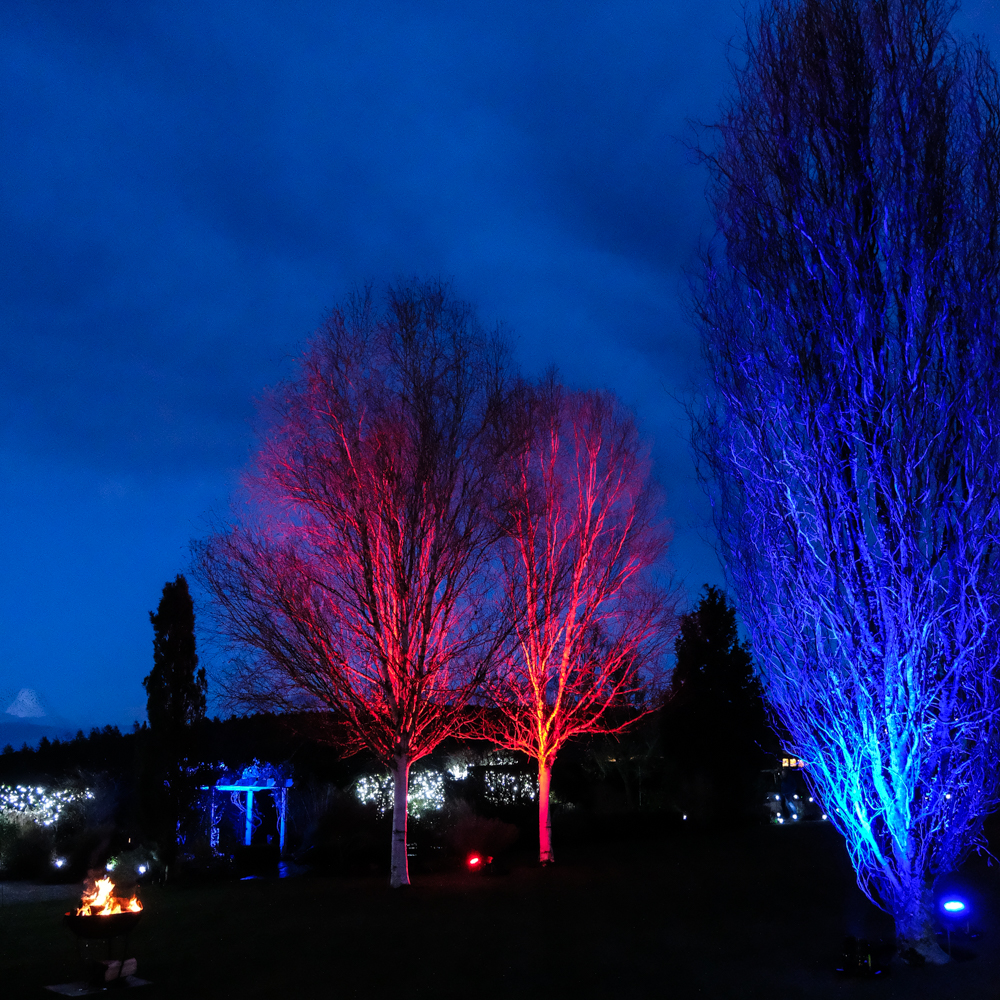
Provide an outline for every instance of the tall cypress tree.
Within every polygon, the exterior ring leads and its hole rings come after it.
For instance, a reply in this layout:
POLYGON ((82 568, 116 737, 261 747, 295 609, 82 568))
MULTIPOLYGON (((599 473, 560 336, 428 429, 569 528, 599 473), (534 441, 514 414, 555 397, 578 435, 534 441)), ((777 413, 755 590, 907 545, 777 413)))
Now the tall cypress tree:
POLYGON ((149 612, 154 631, 154 667, 142 682, 147 693, 147 713, 151 730, 161 740, 174 743, 189 725, 203 719, 205 714, 207 682, 204 668, 199 668, 196 649, 194 608, 185 577, 179 574, 173 583, 167 581, 156 613, 149 612))
POLYGON ((672 676, 671 696, 662 713, 662 746, 673 776, 672 798, 683 811, 699 820, 736 820, 748 817, 756 803, 760 771, 769 763, 769 753, 780 749, 775 734, 768 726, 759 685, 754 676, 751 652, 747 644, 739 639, 735 609, 720 589, 707 585, 696 609, 681 617, 680 632, 675 642, 676 665, 672 676))
POLYGON ((205 717, 207 682, 204 668, 199 668, 194 629, 195 621, 193 605, 185 577, 179 574, 174 582, 166 582, 156 614, 149 613, 154 632, 154 666, 143 682, 147 695, 149 734, 141 767, 143 775, 143 825, 158 843, 163 860, 169 865, 175 857, 179 824, 190 807, 195 783, 190 777, 185 763, 192 749, 192 728, 205 717))

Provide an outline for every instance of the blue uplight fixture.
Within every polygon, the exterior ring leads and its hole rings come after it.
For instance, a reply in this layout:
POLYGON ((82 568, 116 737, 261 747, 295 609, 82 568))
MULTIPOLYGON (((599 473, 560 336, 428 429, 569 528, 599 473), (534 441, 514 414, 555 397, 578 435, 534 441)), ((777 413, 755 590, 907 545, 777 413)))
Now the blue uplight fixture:
POLYGON ((938 905, 941 916, 946 926, 950 926, 959 921, 967 922, 971 915, 971 906, 968 900, 962 896, 955 893, 948 893, 939 898, 938 905))
POLYGON ((972 908, 967 900, 956 894, 952 893, 940 897, 938 904, 942 919, 942 928, 946 933, 948 954, 952 955, 951 935, 953 931, 959 931, 963 929, 967 935, 972 934, 970 917, 972 908))

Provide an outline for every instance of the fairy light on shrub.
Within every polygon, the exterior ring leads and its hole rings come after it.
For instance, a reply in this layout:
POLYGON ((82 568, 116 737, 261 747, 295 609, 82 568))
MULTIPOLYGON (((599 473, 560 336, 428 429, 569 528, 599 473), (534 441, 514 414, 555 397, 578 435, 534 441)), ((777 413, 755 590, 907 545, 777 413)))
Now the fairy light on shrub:
MULTIPOLYGON (((444 774, 435 770, 426 770, 413 773, 410 777, 408 792, 408 814, 418 819, 426 813, 443 809, 445 802, 444 774)), ((380 817, 391 811, 393 786, 391 774, 363 776, 355 785, 355 794, 362 803, 375 805, 380 817)))
POLYGON ((80 791, 67 789, 50 790, 43 787, 19 785, 15 786, 0 785, 0 817, 5 814, 34 822, 47 827, 55 825, 68 808, 94 798, 94 793, 89 790, 80 791))
POLYGON ((496 771, 487 769, 484 774, 485 798, 494 805, 517 805, 528 804, 535 801, 537 796, 537 777, 531 774, 506 771, 496 771))
POLYGON ((355 786, 355 794, 361 803, 375 805, 379 816, 385 815, 392 808, 392 776, 387 774, 365 776, 359 779, 355 786))
MULTIPOLYGON (((517 759, 510 755, 496 754, 483 771, 483 789, 486 800, 494 805, 508 806, 530 804, 537 799, 537 776, 533 773, 502 769, 515 764, 517 759)), ((409 780, 408 815, 419 818, 429 812, 437 811, 445 807, 445 773, 454 780, 463 780, 470 775, 469 764, 452 764, 447 767, 446 772, 430 769, 412 772, 409 780)), ((392 811, 392 775, 384 774, 364 775, 355 783, 355 795, 360 802, 375 806, 380 817, 392 811)))

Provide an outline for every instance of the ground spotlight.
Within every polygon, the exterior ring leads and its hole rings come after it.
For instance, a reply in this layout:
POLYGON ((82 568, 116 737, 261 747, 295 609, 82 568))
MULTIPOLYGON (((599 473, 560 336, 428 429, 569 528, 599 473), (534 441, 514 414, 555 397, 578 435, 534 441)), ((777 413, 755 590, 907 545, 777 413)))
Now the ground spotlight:
POLYGON ((477 852, 471 852, 466 859, 466 866, 470 871, 481 872, 487 870, 493 861, 493 857, 477 852))
POLYGON ((964 924, 968 927, 972 908, 967 899, 955 893, 950 893, 939 898, 938 905, 943 924, 946 930, 956 929, 959 925, 964 924))
POLYGON ((968 900, 957 894, 952 893, 943 896, 937 901, 947 942, 947 950, 950 956, 953 952, 951 937, 953 931, 957 932, 964 929, 966 936, 971 934, 970 920, 971 916, 971 907, 968 900))

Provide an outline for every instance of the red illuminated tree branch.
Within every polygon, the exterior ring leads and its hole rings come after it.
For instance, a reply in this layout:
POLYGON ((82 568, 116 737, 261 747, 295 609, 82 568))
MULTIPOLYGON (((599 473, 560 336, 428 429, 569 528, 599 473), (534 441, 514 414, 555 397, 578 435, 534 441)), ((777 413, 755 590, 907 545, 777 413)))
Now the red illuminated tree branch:
POLYGON ((235 680, 240 700, 251 703, 325 705, 391 772, 395 781, 391 884, 409 883, 405 842, 409 767, 454 731, 465 705, 480 683, 502 631, 495 627, 485 574, 496 531, 491 424, 498 412, 504 384, 504 349, 497 339, 482 336, 468 307, 452 299, 438 284, 391 289, 384 314, 377 317, 367 294, 334 313, 306 351, 297 378, 275 392, 270 401, 270 425, 233 521, 200 548, 200 566, 225 634, 260 654, 235 680))
POLYGON ((567 392, 551 380, 536 389, 525 390, 519 403, 525 441, 505 470, 509 522, 499 549, 507 608, 517 638, 511 654, 502 661, 493 680, 492 728, 488 735, 498 744, 527 754, 538 761, 539 851, 542 863, 553 861, 549 804, 551 768, 560 749, 575 735, 618 732, 654 706, 660 683, 660 652, 676 625, 673 603, 656 584, 652 574, 666 547, 667 535, 659 516, 659 493, 650 478, 649 462, 632 418, 611 394, 567 392))

